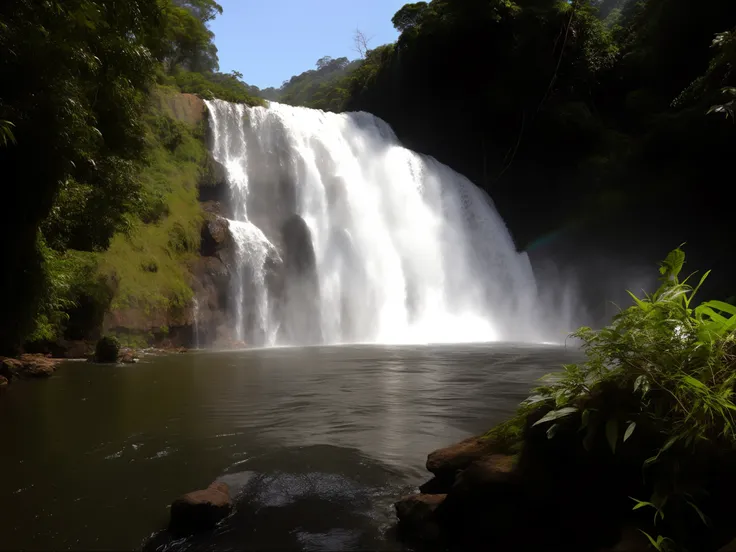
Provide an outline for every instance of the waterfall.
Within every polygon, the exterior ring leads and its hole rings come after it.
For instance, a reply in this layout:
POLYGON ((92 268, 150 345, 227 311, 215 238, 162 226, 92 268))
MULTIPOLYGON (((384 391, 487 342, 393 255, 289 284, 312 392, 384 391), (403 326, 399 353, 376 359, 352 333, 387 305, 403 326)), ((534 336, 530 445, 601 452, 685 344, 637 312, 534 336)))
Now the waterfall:
POLYGON ((195 349, 199 349, 200 347, 199 317, 199 305, 198 301, 196 297, 192 298, 193 306, 193 317, 194 335, 194 339, 195 349))
POLYGON ((233 278, 237 338, 267 345, 362 342, 386 343, 471 342, 503 340, 539 341, 547 337, 541 325, 535 278, 527 254, 516 252, 512 239, 489 196, 461 175, 434 159, 403 148, 388 124, 367 113, 336 114, 279 104, 250 108, 217 100, 208 102, 212 156, 227 169, 230 194, 230 228, 237 247, 237 273, 233 278))

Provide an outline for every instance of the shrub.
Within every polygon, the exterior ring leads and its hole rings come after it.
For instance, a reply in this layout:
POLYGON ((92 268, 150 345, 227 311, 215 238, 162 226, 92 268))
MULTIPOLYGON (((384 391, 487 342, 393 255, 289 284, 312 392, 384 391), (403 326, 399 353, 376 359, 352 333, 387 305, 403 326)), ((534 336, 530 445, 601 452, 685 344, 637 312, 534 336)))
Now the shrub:
MULTIPOLYGON (((684 252, 679 248, 669 254, 660 267, 661 285, 655 293, 641 298, 631 294, 635 304, 616 315, 609 326, 597 331, 583 327, 572 335, 582 340, 587 359, 584 363, 567 365, 562 373, 546 376, 547 384, 537 389, 522 407, 546 405, 553 408, 534 425, 548 425, 547 436, 552 439, 561 425, 573 420, 582 420, 581 434, 584 446, 588 451, 598 434, 604 435, 612 452, 623 446, 635 431, 645 428, 652 455, 643 459, 644 476, 650 480, 654 493, 648 501, 636 501, 634 508, 648 507, 656 509, 654 520, 663 519, 665 508, 681 512, 688 509, 705 522, 706 518, 695 503, 693 486, 685 490, 681 484, 689 469, 713 450, 732 451, 736 442, 734 387, 736 383, 735 354, 736 307, 725 302, 709 301, 693 307, 694 296, 709 274, 704 274, 695 288, 688 284, 693 275, 680 282, 679 276, 685 261, 684 252), (613 396, 616 400, 601 400, 613 396)), ((671 541, 661 536, 655 539, 647 535, 658 550, 666 548, 671 541)))
POLYGON ((97 342, 95 352, 95 361, 103 363, 116 363, 118 358, 120 349, 120 344, 117 338, 110 336, 104 336, 97 342))

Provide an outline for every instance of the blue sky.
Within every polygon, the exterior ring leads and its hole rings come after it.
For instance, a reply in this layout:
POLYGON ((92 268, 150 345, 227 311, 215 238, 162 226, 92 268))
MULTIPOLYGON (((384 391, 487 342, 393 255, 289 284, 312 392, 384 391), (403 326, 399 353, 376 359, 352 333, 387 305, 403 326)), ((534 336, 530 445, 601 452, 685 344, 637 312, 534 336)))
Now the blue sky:
POLYGON ((246 82, 261 88, 272 86, 279 87, 284 80, 314 67, 317 60, 324 56, 356 58, 357 54, 353 50, 353 35, 356 27, 372 38, 371 47, 395 41, 398 35, 391 23, 392 16, 408 0, 218 0, 225 12, 211 23, 219 56, 221 72, 236 70, 242 73, 246 82))

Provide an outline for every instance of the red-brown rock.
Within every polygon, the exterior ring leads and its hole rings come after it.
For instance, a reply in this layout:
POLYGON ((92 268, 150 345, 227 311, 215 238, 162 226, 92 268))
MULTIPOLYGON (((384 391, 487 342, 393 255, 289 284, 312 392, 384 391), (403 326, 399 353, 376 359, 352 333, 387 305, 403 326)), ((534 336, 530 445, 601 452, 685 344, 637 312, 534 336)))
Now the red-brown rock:
POLYGON ((435 512, 445 499, 447 495, 441 494, 419 494, 405 497, 396 502, 394 505, 401 529, 406 533, 410 533, 412 537, 424 540, 433 540, 438 538, 440 531, 439 526, 435 517, 435 512))
POLYGON ((174 534, 186 534, 213 529, 217 523, 226 517, 230 513, 232 505, 229 493, 229 488, 226 484, 215 482, 206 489, 188 493, 177 499, 171 504, 171 515, 169 529, 174 534))
POLYGON ((122 349, 119 358, 119 362, 125 364, 132 364, 138 362, 138 356, 134 350, 130 349, 122 349))
POLYGON ((56 368, 57 362, 52 359, 40 354, 24 354, 19 357, 22 367, 18 375, 22 377, 33 378, 44 378, 49 377, 55 372, 56 368))
POLYGON ((491 452, 491 446, 489 442, 478 437, 472 437, 453 445, 435 451, 429 454, 426 464, 426 469, 439 477, 443 477, 454 476, 458 471, 467 468, 470 464, 491 452))
POLYGON ((459 474, 453 488, 455 492, 465 487, 481 489, 485 490, 493 486, 510 484, 518 481, 516 470, 516 458, 512 456, 496 454, 492 454, 481 458, 475 461, 459 474))

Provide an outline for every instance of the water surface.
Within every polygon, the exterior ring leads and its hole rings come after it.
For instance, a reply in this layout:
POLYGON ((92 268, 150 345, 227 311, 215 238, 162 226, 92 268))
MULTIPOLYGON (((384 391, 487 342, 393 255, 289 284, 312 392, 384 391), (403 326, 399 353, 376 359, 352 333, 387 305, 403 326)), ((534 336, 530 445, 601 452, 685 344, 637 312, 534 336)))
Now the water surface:
POLYGON ((81 363, 67 363, 48 381, 15 382, 0 398, 0 419, 4 421, 0 470, 0 548, 37 550, 64 549, 187 549, 401 550, 391 531, 394 520, 392 502, 429 478, 423 467, 428 452, 487 429, 510 413, 540 376, 578 357, 577 351, 553 346, 495 344, 485 345, 398 347, 362 346, 258 350, 149 357, 133 366, 104 366, 81 363), (215 533, 188 541, 172 542, 165 533, 170 502, 180 494, 203 487, 218 478, 228 482, 237 498, 235 512, 215 533))

